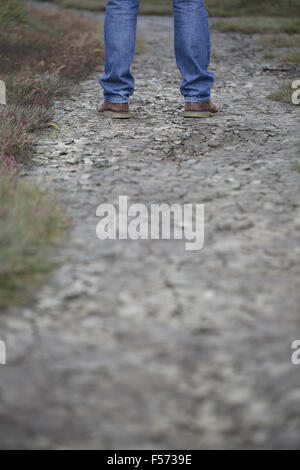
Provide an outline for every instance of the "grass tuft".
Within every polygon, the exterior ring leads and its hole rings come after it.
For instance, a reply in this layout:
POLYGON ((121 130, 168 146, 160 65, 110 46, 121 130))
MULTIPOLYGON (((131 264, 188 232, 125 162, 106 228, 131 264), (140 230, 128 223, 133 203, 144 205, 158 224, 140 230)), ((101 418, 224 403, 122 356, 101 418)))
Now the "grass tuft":
POLYGON ((0 198, 1 202, 0 213, 0 309, 6 308, 14 303, 24 299, 30 292, 34 282, 41 279, 53 266, 53 261, 46 255, 49 244, 54 243, 62 233, 64 222, 63 216, 48 191, 34 184, 29 184, 19 179, 17 168, 13 165, 6 165, 2 163, 0 167, 0 198))
POLYGON ((290 62, 300 64, 300 48, 292 48, 290 49, 280 57, 281 61, 286 62, 290 62))
POLYGON ((268 17, 256 16, 258 17, 247 17, 241 18, 237 17, 233 18, 228 18, 221 19, 213 23, 213 28, 222 32, 233 32, 247 34, 273 34, 277 33, 294 34, 299 33, 300 27, 300 18, 268 17))
POLYGON ((268 35, 260 37, 258 41, 259 44, 266 48, 274 49, 275 48, 285 48, 296 47, 300 42, 300 36, 298 35, 290 35, 281 34, 277 35, 268 35))
POLYGON ((22 24, 26 24, 28 21, 28 17, 25 10, 20 3, 15 0, 0 0, 0 26, 2 27, 13 26, 22 24))
POLYGON ((293 91, 291 83, 285 83, 277 90, 268 95, 267 98, 268 98, 274 101, 280 102, 285 104, 289 104, 293 105, 292 100, 292 95, 293 91))
POLYGON ((293 170, 300 173, 300 159, 296 161, 293 166, 293 170))

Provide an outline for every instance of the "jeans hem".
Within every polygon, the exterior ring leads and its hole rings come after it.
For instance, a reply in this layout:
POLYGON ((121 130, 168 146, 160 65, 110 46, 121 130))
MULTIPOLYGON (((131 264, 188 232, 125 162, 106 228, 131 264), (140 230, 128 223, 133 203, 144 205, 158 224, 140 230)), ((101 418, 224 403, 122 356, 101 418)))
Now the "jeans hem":
POLYGON ((189 97, 185 97, 185 102, 207 102, 211 99, 209 98, 211 97, 205 98, 189 97))
POLYGON ((108 98, 104 97, 105 101, 112 103, 127 103, 130 101, 127 99, 120 99, 108 98))

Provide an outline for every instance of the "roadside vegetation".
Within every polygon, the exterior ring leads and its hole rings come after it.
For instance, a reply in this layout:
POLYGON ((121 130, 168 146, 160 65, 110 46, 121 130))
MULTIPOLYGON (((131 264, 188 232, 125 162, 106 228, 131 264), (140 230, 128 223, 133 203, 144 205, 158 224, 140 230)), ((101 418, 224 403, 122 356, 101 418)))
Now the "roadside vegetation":
MULTIPOLYGON (((172 13, 172 0, 140 0, 140 14, 157 15, 168 15, 172 13)), ((105 11, 107 0, 53 0, 53 2, 66 8, 82 9, 85 10, 98 11, 102 12, 105 11)), ((40 0, 43 1, 48 1, 46 0, 40 0)))
MULTIPOLYGON (((298 0, 210 0, 204 0, 210 15, 216 17, 230 17, 261 16, 270 16, 280 18, 284 16, 295 18, 300 15, 300 5, 298 0)), ((167 15, 172 13, 172 0, 140 0, 140 14, 167 15)), ((62 6, 67 7, 97 11, 105 11, 106 0, 52 0, 56 3, 62 6)))
POLYGON ((285 82, 281 87, 270 94, 269 93, 268 98, 272 99, 274 101, 280 102, 286 104, 292 104, 292 93, 293 91, 292 86, 292 82, 285 82))
POLYGON ((300 174, 300 159, 299 159, 294 163, 293 167, 294 171, 299 172, 300 174))
MULTIPOLYGON (((222 32, 231 32, 247 34, 261 34, 258 42, 264 49, 263 57, 266 59, 273 59, 283 63, 300 64, 300 0, 251 0, 251 2, 244 0, 225 0, 221 2, 213 0, 207 0, 207 4, 215 15, 224 18, 218 18, 213 24, 213 28, 222 32)), ((279 89, 268 95, 269 99, 286 104, 292 105, 292 91, 291 82, 285 82, 279 89)))
POLYGON ((282 62, 289 62, 293 63, 300 64, 300 35, 292 35, 281 34, 277 35, 271 35, 263 36, 259 39, 258 43, 264 47, 266 51, 263 57, 268 58, 277 59, 282 62))
MULTIPOLYGON (((222 32, 233 32, 247 34, 276 34, 278 33, 295 34, 299 33, 300 27, 300 18, 254 16, 256 17, 245 17, 241 18, 237 17, 220 19, 213 23, 213 28, 222 32)), ((259 9, 256 11, 260 12, 259 9)))
POLYGON ((17 0, 0 0, 0 58, 1 64, 0 79, 6 83, 7 91, 7 106, 0 104, 0 308, 0 312, 11 304, 23 300, 31 290, 33 285, 53 266, 49 256, 49 246, 62 235, 65 222, 65 218, 57 206, 52 194, 38 185, 24 180, 19 176, 20 168, 29 161, 33 153, 33 146, 37 136, 33 133, 50 127, 53 120, 53 105, 55 99, 68 94, 72 86, 78 81, 88 76, 95 67, 103 62, 102 26, 88 17, 74 12, 46 8, 40 9, 32 8, 17 0))
POLYGON ((56 264, 51 248, 55 242, 59 240, 63 232, 64 218, 51 193, 36 184, 29 184, 18 177, 16 169, 11 166, 0 170, 0 198, 1 202, 0 213, 0 313, 9 306, 24 300, 31 292, 34 286, 56 264))

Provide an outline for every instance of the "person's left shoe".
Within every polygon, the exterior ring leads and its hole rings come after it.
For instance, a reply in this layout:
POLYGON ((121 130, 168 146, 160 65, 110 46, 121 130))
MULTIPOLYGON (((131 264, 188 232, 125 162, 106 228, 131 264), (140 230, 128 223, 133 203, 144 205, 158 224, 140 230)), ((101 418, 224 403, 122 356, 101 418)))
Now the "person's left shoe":
POLYGON ((129 119, 130 117, 129 109, 129 105, 126 101, 126 103, 114 103, 103 100, 98 104, 97 108, 97 112, 101 114, 105 117, 107 117, 115 119, 129 119))
POLYGON ((218 113, 219 112, 219 108, 218 106, 214 104, 209 100, 210 101, 202 102, 186 102, 185 105, 184 117, 187 118, 204 118, 211 117, 218 113))

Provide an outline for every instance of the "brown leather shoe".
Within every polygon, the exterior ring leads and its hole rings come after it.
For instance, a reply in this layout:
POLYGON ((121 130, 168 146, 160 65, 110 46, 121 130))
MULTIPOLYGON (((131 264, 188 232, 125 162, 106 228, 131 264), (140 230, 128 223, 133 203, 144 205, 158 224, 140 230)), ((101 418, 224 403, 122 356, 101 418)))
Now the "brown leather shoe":
POLYGON ((98 104, 97 108, 97 112, 103 114, 104 117, 107 117, 115 119, 128 119, 130 118, 129 107, 128 103, 114 103, 103 100, 98 104))
POLYGON ((211 117, 215 115, 215 114, 219 112, 219 108, 216 104, 215 106, 209 99, 209 101, 203 102, 186 102, 185 104, 185 108, 184 117, 187 118, 202 118, 211 117))

